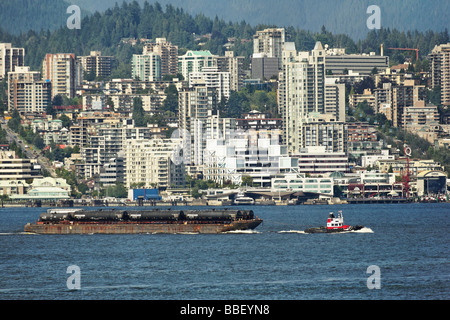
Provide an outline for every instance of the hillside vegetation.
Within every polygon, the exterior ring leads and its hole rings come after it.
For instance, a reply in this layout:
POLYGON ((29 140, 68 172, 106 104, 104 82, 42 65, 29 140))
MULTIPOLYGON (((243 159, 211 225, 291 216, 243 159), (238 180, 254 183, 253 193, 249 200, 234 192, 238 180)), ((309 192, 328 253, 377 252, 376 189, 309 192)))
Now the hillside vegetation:
MULTIPOLYGON (((114 55, 118 60, 116 76, 120 76, 128 68, 133 53, 141 53, 142 45, 133 46, 122 41, 125 38, 148 38, 165 37, 180 48, 180 55, 187 49, 198 50, 209 50, 214 54, 224 54, 225 45, 231 37, 235 40, 233 49, 237 54, 248 58, 253 51, 251 40, 256 31, 273 25, 252 25, 244 21, 238 22, 227 22, 217 17, 211 19, 202 14, 192 15, 182 9, 169 5, 164 8, 160 3, 151 4, 147 1, 141 6, 138 2, 134 1, 130 3, 124 2, 119 6, 118 4, 102 13, 97 12, 91 15, 86 15, 81 22, 81 29, 68 29, 65 25, 55 30, 28 31, 19 35, 12 35, 4 29, 0 29, 0 42, 12 42, 14 46, 26 48, 26 63, 34 69, 38 70, 46 53, 72 52, 78 55, 86 55, 92 50, 100 50, 106 55, 114 55), (211 37, 196 38, 198 35, 209 35, 211 37)), ((396 29, 371 30, 364 39, 356 41, 347 35, 330 33, 324 25, 318 33, 290 26, 286 27, 287 41, 294 41, 298 50, 311 50, 317 40, 332 47, 345 47, 348 53, 379 51, 380 46, 383 42, 386 47, 419 47, 422 57, 426 56, 435 45, 449 41, 448 31, 413 31, 401 32, 396 29)), ((398 63, 411 56, 411 52, 392 52, 384 51, 391 56, 392 63, 398 63)), ((43 0, 50 3, 57 0, 43 0)))

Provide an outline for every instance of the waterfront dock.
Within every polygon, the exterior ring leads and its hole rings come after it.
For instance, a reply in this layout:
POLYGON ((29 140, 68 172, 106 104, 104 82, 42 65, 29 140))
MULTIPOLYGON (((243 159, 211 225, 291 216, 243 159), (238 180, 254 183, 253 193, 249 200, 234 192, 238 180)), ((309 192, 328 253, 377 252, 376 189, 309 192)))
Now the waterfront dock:
POLYGON ((409 203, 414 202, 414 198, 355 198, 353 199, 348 199, 346 200, 348 204, 372 204, 387 203, 385 204, 392 203, 409 203))

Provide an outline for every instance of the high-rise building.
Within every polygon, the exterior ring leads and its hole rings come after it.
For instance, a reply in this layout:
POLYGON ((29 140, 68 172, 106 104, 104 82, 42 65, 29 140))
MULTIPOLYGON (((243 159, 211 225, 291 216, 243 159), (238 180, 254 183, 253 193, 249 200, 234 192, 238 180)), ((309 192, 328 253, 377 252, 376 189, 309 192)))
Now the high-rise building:
POLYGON ((144 187, 149 188, 153 187, 164 188, 175 186, 183 186, 185 181, 184 168, 184 164, 182 161, 178 162, 174 154, 181 143, 181 139, 156 139, 146 140, 132 139, 126 141, 124 145, 125 163, 125 179, 127 188, 137 184, 144 184, 144 187))
POLYGON ((37 71, 30 71, 28 67, 16 67, 14 71, 8 73, 8 109, 11 111, 15 109, 20 113, 36 112, 41 113, 46 111, 46 107, 51 103, 51 81, 41 80, 41 74, 37 71))
POLYGON ((161 81, 161 55, 151 52, 148 53, 141 55, 133 55, 132 62, 132 75, 133 79, 138 79, 142 81, 161 81))
POLYGON ((414 80, 407 80, 401 85, 393 85, 390 83, 384 83, 382 88, 378 88, 374 90, 376 108, 378 113, 382 113, 385 114, 387 119, 391 121, 394 127, 404 127, 403 119, 404 120, 403 116, 405 108, 414 106, 419 101, 424 101, 426 96, 425 85, 420 85, 414 80))
POLYGON ((85 76, 88 75, 93 75, 98 78, 106 78, 111 75, 112 65, 115 57, 109 56, 102 56, 101 51, 91 51, 89 56, 82 56, 78 58, 81 62, 82 68, 85 76))
POLYGON ((161 58, 161 76, 168 75, 176 75, 178 72, 178 46, 174 45, 166 40, 166 38, 156 38, 155 42, 148 43, 144 46, 143 50, 143 54, 154 53, 158 54, 161 58))
POLYGON ((251 69, 252 75, 252 79, 268 80, 274 77, 277 77, 279 72, 279 59, 276 57, 269 57, 265 55, 267 54, 261 53, 253 54, 252 59, 251 69))
POLYGON ((450 43, 446 43, 448 44, 437 45, 432 51, 429 56, 431 62, 432 88, 441 87, 441 104, 446 106, 450 106, 450 43))
POLYGON ((217 66, 219 71, 224 72, 230 72, 230 91, 239 91, 243 87, 243 83, 245 78, 245 73, 243 68, 244 58, 243 56, 235 56, 233 51, 226 51, 224 56, 217 57, 217 66))
POLYGON ((309 113, 325 113, 325 52, 320 42, 317 42, 314 48, 311 52, 296 52, 294 43, 287 43, 283 52, 283 60, 282 71, 280 72, 278 102, 280 111, 283 121, 283 140, 290 152, 298 152, 301 147, 302 121, 309 113))
POLYGON ((346 118, 345 119, 346 114, 345 97, 345 83, 338 83, 337 78, 328 78, 328 76, 325 80, 325 102, 324 113, 331 114, 335 115, 336 120, 345 122, 346 118))
POLYGON ((191 72, 201 72, 204 67, 212 67, 217 66, 217 56, 212 55, 210 51, 194 51, 188 50, 185 55, 178 57, 178 73, 183 74, 184 80, 189 81, 189 76, 191 72))
POLYGON ((44 59, 43 64, 43 80, 50 80, 52 84, 52 98, 57 95, 67 96, 69 98, 73 98, 76 93, 76 89, 81 83, 82 77, 81 64, 77 62, 75 54, 69 53, 59 53, 55 54, 47 54, 44 59))
POLYGON ((205 146, 205 141, 204 136, 206 121, 213 110, 217 110, 217 94, 216 89, 203 86, 194 86, 194 87, 182 89, 179 93, 179 129, 181 129, 184 140, 184 145, 188 148, 184 155, 187 164, 201 165, 203 162, 203 150, 205 146))
POLYGON ((347 152, 348 132, 348 128, 344 121, 339 121, 331 114, 309 113, 306 117, 300 120, 300 132, 298 142, 299 148, 293 153, 299 153, 303 148, 320 146, 325 147, 325 152, 347 152))
POLYGON ((278 58, 278 66, 281 68, 283 47, 285 42, 285 28, 269 28, 261 31, 257 31, 253 38, 253 54, 263 54, 267 57, 272 58, 278 58))
POLYGON ((24 48, 13 48, 11 43, 0 43, 0 80, 7 77, 8 72, 15 71, 15 67, 19 67, 24 66, 24 62, 25 50, 24 48))
POLYGON ((198 85, 205 86, 208 88, 212 88, 216 89, 218 102, 220 102, 223 97, 228 99, 230 95, 230 72, 220 72, 217 67, 203 67, 201 72, 191 72, 189 79, 189 86, 193 86, 198 85))

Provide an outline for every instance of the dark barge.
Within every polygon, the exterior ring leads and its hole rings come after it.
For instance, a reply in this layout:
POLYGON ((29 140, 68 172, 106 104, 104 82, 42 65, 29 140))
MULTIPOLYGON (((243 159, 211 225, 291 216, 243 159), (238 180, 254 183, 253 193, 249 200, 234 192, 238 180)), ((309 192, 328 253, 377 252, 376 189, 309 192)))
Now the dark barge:
POLYGON ((134 234, 147 233, 151 234, 162 233, 197 233, 214 234, 231 231, 255 229, 262 221, 250 210, 233 210, 225 209, 219 210, 215 209, 209 210, 173 210, 169 209, 135 210, 123 210, 111 209, 107 210, 59 209, 50 209, 40 215, 37 223, 27 223, 24 228, 25 232, 40 234, 134 234))

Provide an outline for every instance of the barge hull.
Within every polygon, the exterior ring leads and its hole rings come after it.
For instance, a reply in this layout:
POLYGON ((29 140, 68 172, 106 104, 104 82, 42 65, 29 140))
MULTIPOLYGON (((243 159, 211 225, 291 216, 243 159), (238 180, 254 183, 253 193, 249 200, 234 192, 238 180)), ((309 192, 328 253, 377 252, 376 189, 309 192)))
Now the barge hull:
POLYGON ((112 223, 108 224, 96 223, 66 223, 44 224, 29 224, 25 225, 24 231, 37 234, 159 234, 195 233, 208 234, 214 234, 231 231, 244 230, 250 230, 255 228, 263 221, 260 219, 253 219, 251 220, 241 220, 228 223, 138 223, 112 223))

